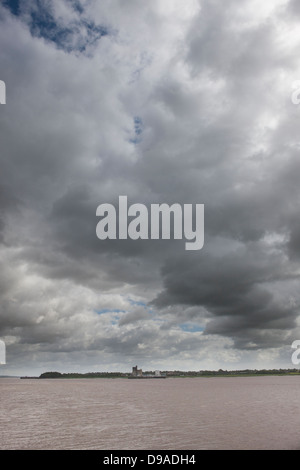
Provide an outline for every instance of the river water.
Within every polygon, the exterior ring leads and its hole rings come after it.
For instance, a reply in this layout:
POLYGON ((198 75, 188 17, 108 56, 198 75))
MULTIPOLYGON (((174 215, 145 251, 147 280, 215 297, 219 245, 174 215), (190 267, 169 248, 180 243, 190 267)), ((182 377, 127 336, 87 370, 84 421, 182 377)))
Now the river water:
POLYGON ((117 379, 27 379, 0 378, 0 449, 31 449, 126 450, 140 450, 265 449, 300 449, 300 376, 265 376, 261 377, 207 378, 176 378, 139 380, 117 379))

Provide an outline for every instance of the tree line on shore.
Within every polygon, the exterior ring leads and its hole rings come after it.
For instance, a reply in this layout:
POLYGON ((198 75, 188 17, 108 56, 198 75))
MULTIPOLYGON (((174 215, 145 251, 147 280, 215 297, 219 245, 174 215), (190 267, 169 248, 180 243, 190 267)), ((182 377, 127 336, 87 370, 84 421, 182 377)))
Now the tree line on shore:
MULTIPOLYGON (((300 375, 300 369, 293 368, 295 369, 259 369, 227 370, 220 369, 218 370, 185 371, 176 370, 170 371, 161 371, 168 377, 202 377, 225 376, 238 376, 281 375, 300 375)), ((41 379, 70 378, 125 378, 131 376, 131 373, 117 372, 96 372, 78 373, 74 372, 68 373, 61 373, 57 371, 43 372, 38 378, 41 379)), ((155 371, 145 371, 145 374, 153 374, 155 371)), ((20 377, 24 379, 28 377, 20 377)))

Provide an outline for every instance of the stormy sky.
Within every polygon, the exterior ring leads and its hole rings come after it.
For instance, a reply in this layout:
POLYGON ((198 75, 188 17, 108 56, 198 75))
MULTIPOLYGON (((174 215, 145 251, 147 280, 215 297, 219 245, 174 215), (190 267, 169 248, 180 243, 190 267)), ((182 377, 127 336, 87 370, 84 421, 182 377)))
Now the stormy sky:
POLYGON ((6 365, 1 367, 1 374, 38 374, 47 370, 70 371, 129 371, 135 363, 144 369, 180 369, 185 370, 293 367, 291 343, 300 337, 299 309, 300 247, 300 106, 290 98, 300 77, 300 9, 298 0, 186 0, 126 0, 4 0, 0 6, 0 79, 6 83, 6 105, 0 105, 0 338, 6 343, 6 365), (184 240, 99 240, 96 235, 98 204, 109 203, 117 206, 119 195, 127 195, 129 204, 205 204, 205 243, 200 251, 185 251, 184 240))

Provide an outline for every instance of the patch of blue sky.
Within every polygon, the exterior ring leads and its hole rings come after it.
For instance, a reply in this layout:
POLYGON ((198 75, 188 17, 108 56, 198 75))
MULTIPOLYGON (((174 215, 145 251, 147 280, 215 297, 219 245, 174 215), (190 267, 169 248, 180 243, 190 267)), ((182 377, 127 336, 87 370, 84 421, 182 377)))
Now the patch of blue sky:
POLYGON ((142 119, 138 116, 135 116, 134 119, 134 137, 130 139, 130 142, 134 144, 136 144, 140 142, 141 141, 141 137, 143 130, 144 127, 142 119))
POLYGON ((143 129, 143 123, 142 119, 138 116, 135 116, 134 119, 134 123, 135 131, 136 135, 140 135, 142 133, 143 129))
POLYGON ((144 308, 148 307, 146 302, 138 300, 133 300, 135 299, 128 298, 129 303, 132 305, 136 305, 146 307, 144 308))
POLYGON ((115 309, 99 309, 101 310, 94 309, 95 313, 100 314, 98 315, 109 313, 126 313, 126 311, 125 310, 115 309))
POLYGON ((154 310, 153 310, 152 306, 149 306, 147 302, 139 300, 136 300, 131 298, 127 298, 127 301, 133 306, 140 306, 144 308, 150 315, 154 316, 155 314, 154 310))
POLYGON ((187 332, 193 332, 191 333, 197 332, 201 332, 205 329, 204 328, 197 324, 192 322, 187 322, 178 325, 181 330, 187 332))
POLYGON ((9 9, 13 15, 18 16, 20 12, 20 0, 4 0, 3 5, 9 9))
MULTIPOLYGON (((41 0, 34 0, 27 9, 27 16, 29 12, 30 18, 29 27, 32 35, 36 37, 40 37, 55 44, 57 48, 65 50, 67 52, 75 51, 80 52, 84 52, 87 47, 98 41, 101 37, 109 34, 108 27, 101 25, 97 25, 92 21, 83 17, 84 9, 78 1, 73 1, 69 0, 73 8, 78 14, 78 20, 73 22, 67 27, 62 25, 57 22, 51 10, 51 6, 41 0)), ((4 5, 16 16, 22 16, 22 0, 5 0, 4 5)))
POLYGON ((71 4, 74 10, 81 14, 84 12, 84 8, 80 2, 79 0, 67 0, 68 3, 71 4))

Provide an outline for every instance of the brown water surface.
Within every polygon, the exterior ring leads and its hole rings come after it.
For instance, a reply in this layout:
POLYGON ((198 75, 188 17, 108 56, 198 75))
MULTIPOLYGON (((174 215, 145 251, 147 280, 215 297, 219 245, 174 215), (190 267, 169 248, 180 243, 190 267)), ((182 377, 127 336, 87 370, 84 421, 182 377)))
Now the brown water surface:
POLYGON ((132 450, 237 449, 300 449, 300 376, 266 376, 262 377, 228 378, 170 378, 158 380, 100 379, 0 379, 0 449, 127 449, 132 450))

